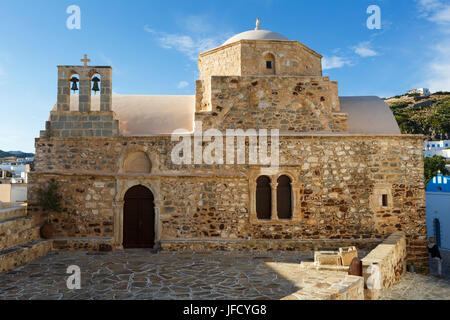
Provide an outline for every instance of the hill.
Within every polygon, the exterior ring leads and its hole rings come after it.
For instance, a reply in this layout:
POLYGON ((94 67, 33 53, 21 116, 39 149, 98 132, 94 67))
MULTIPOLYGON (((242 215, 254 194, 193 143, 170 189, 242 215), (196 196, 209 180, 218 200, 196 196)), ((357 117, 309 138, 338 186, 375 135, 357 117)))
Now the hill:
POLYGON ((417 134, 422 134, 426 136, 427 140, 438 140, 450 138, 450 92, 438 92, 427 97, 416 94, 407 94, 384 99, 391 109, 398 123, 402 133, 417 134))
POLYGON ((0 158, 12 157, 23 158, 28 157, 32 157, 35 155, 32 153, 26 153, 19 151, 4 151, 0 150, 0 158))

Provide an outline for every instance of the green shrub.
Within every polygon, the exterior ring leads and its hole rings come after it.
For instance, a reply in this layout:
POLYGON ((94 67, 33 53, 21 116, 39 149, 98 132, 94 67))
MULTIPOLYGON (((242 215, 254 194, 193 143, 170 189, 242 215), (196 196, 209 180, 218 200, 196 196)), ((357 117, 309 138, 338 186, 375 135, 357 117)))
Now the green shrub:
POLYGON ((46 188, 39 188, 37 191, 37 200, 38 204, 47 214, 51 212, 55 212, 59 213, 62 212, 61 202, 62 198, 58 192, 59 186, 52 178, 49 182, 46 188))

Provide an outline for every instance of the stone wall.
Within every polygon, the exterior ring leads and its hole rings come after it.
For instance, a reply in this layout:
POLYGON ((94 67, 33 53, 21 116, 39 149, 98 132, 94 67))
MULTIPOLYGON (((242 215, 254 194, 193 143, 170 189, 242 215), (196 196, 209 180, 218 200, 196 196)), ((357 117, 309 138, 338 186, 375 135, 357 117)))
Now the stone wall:
POLYGON ((347 114, 340 113, 336 84, 327 77, 255 76, 242 77, 212 76, 211 81, 212 94, 210 100, 212 112, 202 116, 197 113, 196 120, 203 121, 203 128, 232 129, 278 129, 282 132, 338 132, 347 130, 347 114))
POLYGON ((36 189, 54 178, 60 184, 64 199, 63 214, 51 216, 57 228, 57 237, 114 237, 119 241, 121 211, 123 207, 123 195, 131 185, 140 184, 148 186, 154 194, 160 238, 166 247, 191 246, 184 241, 203 239, 282 240, 332 239, 337 240, 380 240, 397 231, 405 232, 408 245, 408 260, 426 264, 425 196, 423 182, 423 162, 420 148, 422 141, 421 136, 363 136, 343 134, 327 135, 306 135, 280 136, 280 169, 274 173, 271 169, 258 166, 230 164, 176 165, 171 162, 170 155, 175 142, 171 142, 169 137, 89 139, 36 139, 36 169, 30 176, 29 203, 31 212, 40 212, 35 203, 36 189), (294 206, 299 218, 290 220, 278 220, 274 211, 272 220, 258 220, 252 206, 254 178, 262 174, 275 175, 288 174, 293 180, 294 206), (122 164, 128 153, 137 151, 145 152, 152 163, 151 174, 128 174, 121 171, 122 164), (388 194, 389 204, 385 207, 379 205, 378 191, 388 194), (178 242, 170 244, 167 240, 178 242))
MULTIPOLYGON (((202 98, 196 105, 196 111, 210 111, 211 109, 210 99, 211 93, 211 76, 218 75, 234 75, 238 76, 241 75, 241 48, 240 43, 235 43, 230 45, 206 52, 207 53, 200 54, 198 66, 200 73, 200 79, 202 86, 202 98)), ((200 88, 197 84, 197 89, 199 89, 200 88)), ((198 93, 196 89, 196 95, 198 93)))
MULTIPOLYGON (((42 175, 31 174, 29 178, 33 187, 29 189, 29 194, 35 202, 36 198, 37 188, 44 188, 48 182, 53 179, 58 183, 59 189, 59 193, 63 196, 62 203, 63 211, 60 213, 50 213, 50 220, 56 229, 55 238, 96 237, 113 237, 113 215, 112 206, 116 190, 116 185, 115 181, 112 177, 80 175, 79 176, 61 175, 42 175)), ((33 201, 30 201, 30 210, 33 210, 33 201)))
POLYGON ((261 41, 241 40, 241 65, 241 75, 261 75, 266 73, 266 59, 264 58, 267 53, 272 54, 275 58, 275 63, 274 67, 276 75, 295 76, 322 76, 322 69, 321 60, 322 56, 297 41, 268 41, 270 40, 261 41))
POLYGON ((163 250, 168 251, 248 251, 260 251, 264 252, 269 251, 300 251, 305 252, 309 251, 312 253, 320 248, 339 247, 357 246, 359 251, 369 251, 375 248, 383 240, 379 239, 316 239, 309 240, 307 239, 256 239, 252 240, 240 239, 208 239, 200 238, 198 239, 175 239, 161 240, 161 246, 163 250))
MULTIPOLYGON (((207 111, 218 112, 212 108, 216 106, 211 101, 213 93, 216 89, 215 84, 211 82, 211 77, 216 76, 257 76, 266 75, 289 76, 305 76, 322 77, 322 69, 321 60, 322 56, 297 41, 278 41, 260 40, 256 41, 248 40, 241 40, 200 54, 199 58, 200 82, 197 82, 197 88, 196 93, 197 97, 196 106, 196 111, 207 111), (266 64, 268 54, 274 59, 272 69, 267 69, 266 64)), ((332 98, 332 103, 338 102, 337 96, 332 98)), ((271 85, 274 83, 272 78, 271 85)))
POLYGON ((92 111, 88 113, 75 111, 51 111, 50 120, 46 122, 46 130, 41 132, 41 137, 60 137, 65 138, 88 137, 110 137, 119 136, 119 120, 116 119, 114 112, 108 111, 92 111))
POLYGON ((282 300, 364 300, 364 282, 362 278, 357 276, 347 275, 342 273, 330 271, 324 271, 308 270, 302 274, 304 279, 302 287, 300 290, 292 294, 281 299, 282 300))
POLYGON ((199 55, 200 80, 207 80, 211 76, 250 76, 267 74, 266 61, 265 56, 268 54, 274 55, 275 61, 273 68, 276 75, 295 76, 322 76, 322 69, 321 60, 322 56, 297 41, 246 40, 242 40, 210 50, 199 55))
POLYGON ((388 237, 365 257, 362 259, 363 267, 363 275, 368 288, 365 293, 367 299, 378 299, 381 295, 383 290, 389 288, 399 280, 403 276, 406 271, 406 262, 407 254, 406 241, 404 233, 399 232, 393 234, 388 237), (370 276, 373 278, 377 276, 370 272, 368 268, 372 265, 377 265, 380 271, 380 286, 369 284, 375 280, 368 280, 370 276))
POLYGON ((0 272, 10 269, 44 255, 50 250, 51 244, 48 242, 40 240, 40 219, 39 215, 28 215, 26 206, 16 206, 3 209, 0 209, 0 272))
POLYGON ((240 76, 241 74, 241 43, 235 43, 208 51, 199 55, 199 59, 198 66, 200 73, 200 80, 208 80, 210 77, 215 75, 220 76, 227 76, 231 75, 240 76))
POLYGON ((12 247, 36 240, 40 238, 39 231, 38 222, 35 216, 27 215, 26 210, 26 206, 17 206, 4 209, 0 209, 0 251, 12 247))

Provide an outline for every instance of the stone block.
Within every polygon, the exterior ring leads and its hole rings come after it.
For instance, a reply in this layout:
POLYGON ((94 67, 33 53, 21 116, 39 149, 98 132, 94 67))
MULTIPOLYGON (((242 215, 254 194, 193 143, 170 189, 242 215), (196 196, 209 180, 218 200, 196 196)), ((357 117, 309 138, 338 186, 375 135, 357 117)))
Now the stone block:
POLYGON ((358 257, 358 253, 356 247, 352 246, 354 247, 349 247, 339 248, 339 255, 340 255, 342 260, 342 264, 345 266, 349 266, 354 258, 358 257))
POLYGON ((314 254, 314 262, 318 265, 327 265, 342 266, 342 259, 338 252, 336 251, 316 251, 314 254))

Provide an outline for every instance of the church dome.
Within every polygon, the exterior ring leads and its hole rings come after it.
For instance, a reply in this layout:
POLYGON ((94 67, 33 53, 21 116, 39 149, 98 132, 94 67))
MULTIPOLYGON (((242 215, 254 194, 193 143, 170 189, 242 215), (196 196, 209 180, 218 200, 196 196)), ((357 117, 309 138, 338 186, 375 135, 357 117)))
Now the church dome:
POLYGON ((244 40, 266 40, 285 41, 289 41, 289 39, 278 33, 266 30, 250 30, 235 35, 227 40, 223 45, 226 45, 237 41, 244 40))

